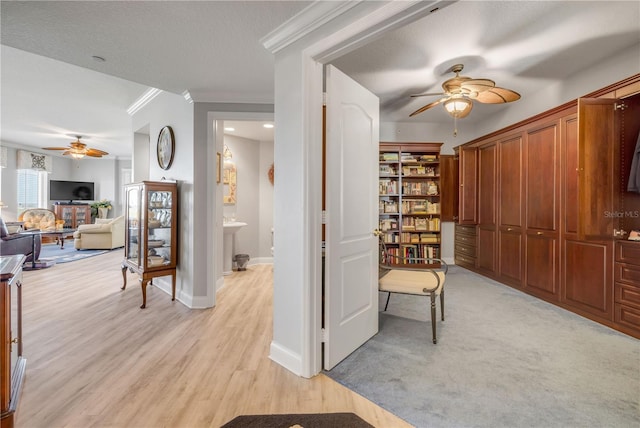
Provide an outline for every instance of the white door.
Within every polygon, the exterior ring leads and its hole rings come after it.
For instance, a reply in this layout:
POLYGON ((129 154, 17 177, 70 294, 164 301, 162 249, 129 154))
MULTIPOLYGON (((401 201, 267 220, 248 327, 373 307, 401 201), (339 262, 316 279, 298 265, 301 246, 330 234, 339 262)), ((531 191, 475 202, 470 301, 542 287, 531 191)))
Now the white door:
POLYGON ((372 234, 377 225, 379 126, 379 99, 333 66, 328 66, 326 72, 326 208, 327 214, 325 256, 325 326, 324 369, 329 370, 378 332, 378 275, 377 238, 372 234))

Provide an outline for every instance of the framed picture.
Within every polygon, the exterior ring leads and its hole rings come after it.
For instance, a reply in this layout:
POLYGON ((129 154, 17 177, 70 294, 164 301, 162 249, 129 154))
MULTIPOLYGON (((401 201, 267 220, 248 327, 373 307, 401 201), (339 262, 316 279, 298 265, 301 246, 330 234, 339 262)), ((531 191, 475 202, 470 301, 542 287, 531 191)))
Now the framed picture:
POLYGON ((222 153, 218 152, 216 154, 216 183, 220 183, 221 181, 221 154, 222 153))
POLYGON ((173 130, 170 126, 166 126, 161 129, 158 137, 157 146, 157 157, 158 163, 161 168, 165 170, 169 169, 172 163, 174 155, 175 147, 175 139, 173 130))

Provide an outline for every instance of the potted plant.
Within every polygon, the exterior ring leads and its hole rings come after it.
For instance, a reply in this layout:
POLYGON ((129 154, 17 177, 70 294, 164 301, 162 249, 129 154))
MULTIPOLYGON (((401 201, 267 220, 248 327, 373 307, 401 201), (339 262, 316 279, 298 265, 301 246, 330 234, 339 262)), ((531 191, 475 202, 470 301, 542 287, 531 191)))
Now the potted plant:
POLYGON ((102 219, 107 218, 108 212, 112 207, 111 202, 106 199, 101 199, 103 200, 93 202, 91 205, 92 211, 92 216, 96 216, 102 219))

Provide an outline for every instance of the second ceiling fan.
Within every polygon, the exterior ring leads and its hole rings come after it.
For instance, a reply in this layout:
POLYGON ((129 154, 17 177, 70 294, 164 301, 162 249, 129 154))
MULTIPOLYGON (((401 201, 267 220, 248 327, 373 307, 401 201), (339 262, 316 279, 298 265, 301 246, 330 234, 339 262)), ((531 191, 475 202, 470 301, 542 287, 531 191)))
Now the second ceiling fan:
POLYGON ((108 155, 108 153, 104 151, 92 148, 88 148, 85 143, 80 142, 81 136, 76 136, 77 140, 70 143, 68 147, 45 147, 42 149, 49 150, 63 150, 63 155, 68 155, 75 159, 80 159, 86 156, 99 158, 103 156, 108 155))
POLYGON ((473 106, 473 101, 491 104, 496 104, 512 102, 520 99, 520 94, 512 90, 495 86, 495 81, 483 78, 475 79, 464 76, 459 76, 464 66, 461 64, 457 64, 451 67, 450 71, 456 73, 455 77, 447 80, 442 84, 443 93, 430 93, 410 95, 413 97, 444 95, 441 98, 422 107, 410 114, 411 117, 421 113, 437 105, 442 104, 447 112, 456 119, 466 117, 470 112, 473 106))

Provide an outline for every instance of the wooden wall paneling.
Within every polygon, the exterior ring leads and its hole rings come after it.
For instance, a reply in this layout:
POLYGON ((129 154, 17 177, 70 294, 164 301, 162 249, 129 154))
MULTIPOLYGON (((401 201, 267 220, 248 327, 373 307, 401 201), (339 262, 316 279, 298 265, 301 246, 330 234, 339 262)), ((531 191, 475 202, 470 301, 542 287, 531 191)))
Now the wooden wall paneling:
POLYGON ((562 146, 563 150, 562 163, 563 201, 562 205, 563 219, 563 232, 566 234, 577 234, 578 230, 578 217, 579 213, 578 206, 578 126, 577 114, 572 114, 562 119, 562 146))
POLYGON ((497 231, 496 207, 497 201, 497 147, 495 141, 478 148, 478 155, 478 268, 488 273, 492 274, 496 272, 497 262, 497 247, 496 243, 497 231))
POLYGON ((477 224, 477 147, 462 147, 459 151, 459 224, 477 224))
POLYGON ((516 287, 522 287, 523 275, 523 246, 522 248, 524 198, 523 171, 523 143, 522 132, 502 140, 498 144, 498 223, 498 274, 501 279, 516 287))
POLYGON ((560 164, 559 153, 559 120, 553 120, 539 125, 526 132, 525 150, 526 154, 525 179, 526 196, 525 207, 526 212, 525 259, 525 288, 532 293, 550 300, 558 300, 560 275, 559 266, 559 233, 558 229, 559 207, 559 168, 560 164))

